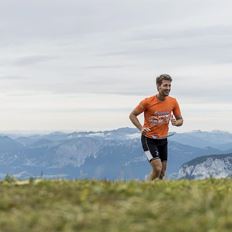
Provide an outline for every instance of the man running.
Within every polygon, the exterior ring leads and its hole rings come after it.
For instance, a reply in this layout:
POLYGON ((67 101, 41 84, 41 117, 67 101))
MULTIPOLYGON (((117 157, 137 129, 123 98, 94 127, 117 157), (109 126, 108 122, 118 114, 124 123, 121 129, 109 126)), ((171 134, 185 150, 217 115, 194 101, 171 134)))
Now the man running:
POLYGON ((142 100, 136 108, 131 112, 129 117, 131 121, 141 132, 141 140, 143 149, 152 167, 152 171, 149 177, 149 180, 159 179, 163 179, 165 175, 167 164, 168 149, 167 147, 168 143, 167 139, 169 126, 169 120, 173 126, 180 126, 183 124, 183 120, 180 109, 178 103, 176 99, 169 96, 171 88, 171 84, 172 80, 171 76, 167 74, 162 74, 156 78, 156 82, 158 93, 154 96, 149 97, 142 100), (144 124, 143 127, 137 117, 140 113, 144 113, 144 124))

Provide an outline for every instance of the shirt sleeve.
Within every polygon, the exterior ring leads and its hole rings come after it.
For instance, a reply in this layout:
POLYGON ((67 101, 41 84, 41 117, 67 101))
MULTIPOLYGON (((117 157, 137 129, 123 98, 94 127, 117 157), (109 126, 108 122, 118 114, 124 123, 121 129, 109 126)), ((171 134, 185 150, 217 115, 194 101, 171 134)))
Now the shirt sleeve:
POLYGON ((145 111, 146 110, 146 106, 147 102, 146 104, 146 99, 144 99, 136 106, 135 110, 139 113, 141 113, 145 111))
POLYGON ((180 108, 178 103, 176 100, 175 103, 173 110, 173 113, 176 119, 177 118, 182 117, 181 114, 180 108))

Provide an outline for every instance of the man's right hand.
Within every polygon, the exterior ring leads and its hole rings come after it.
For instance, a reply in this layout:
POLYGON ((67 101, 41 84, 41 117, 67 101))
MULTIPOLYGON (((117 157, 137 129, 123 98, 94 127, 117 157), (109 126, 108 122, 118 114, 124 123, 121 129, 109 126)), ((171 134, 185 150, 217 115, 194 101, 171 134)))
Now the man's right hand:
POLYGON ((146 133, 151 131, 151 129, 147 127, 142 127, 141 132, 144 136, 146 133))

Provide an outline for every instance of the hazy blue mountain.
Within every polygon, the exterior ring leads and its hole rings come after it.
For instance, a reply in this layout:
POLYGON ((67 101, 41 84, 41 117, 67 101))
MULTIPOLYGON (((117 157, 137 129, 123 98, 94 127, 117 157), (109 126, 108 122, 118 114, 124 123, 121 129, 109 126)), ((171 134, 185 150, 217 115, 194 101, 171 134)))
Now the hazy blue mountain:
POLYGON ((220 131, 214 131, 208 132, 199 130, 197 131, 182 133, 178 133, 174 135, 176 136, 171 137, 170 140, 180 143, 196 147, 204 148, 207 147, 212 147, 217 149, 224 150, 232 149, 232 134, 228 132, 220 131))
MULTIPOLYGON (((142 150, 140 139, 140 134, 136 128, 120 128, 115 130, 103 131, 74 132, 70 133, 57 132, 46 134, 25 136, 15 135, 11 137, 7 136, 0 136, 0 176, 3 177, 8 173, 13 174, 21 178, 28 178, 32 176, 42 176, 48 178, 60 177, 67 178, 86 178, 121 179, 144 179, 151 169, 142 150)), ((182 164, 191 160, 197 157, 212 154, 221 154, 223 150, 221 147, 230 149, 229 142, 232 136, 230 133, 216 131, 212 132, 203 132, 197 131, 185 133, 177 134, 169 138, 169 152, 168 175, 170 178, 175 176, 182 164)))
POLYGON ((0 136, 0 152, 6 152, 10 153, 12 152, 16 152, 24 148, 24 146, 18 142, 14 140, 7 136, 0 136))
POLYGON ((213 178, 223 178, 232 177, 232 154, 224 154, 220 155, 211 155, 199 157, 188 162, 182 165, 178 173, 178 178, 199 179, 203 179, 212 177, 213 178))
POLYGON ((220 149, 223 151, 225 152, 223 153, 229 154, 227 153, 232 153, 232 147, 231 149, 229 143, 227 147, 226 144, 224 147, 228 148, 224 150, 225 149, 220 149))
MULTIPOLYGON (((89 156, 85 163, 81 168, 82 173, 84 177, 89 178, 93 176, 98 178, 102 177, 115 179, 119 178, 124 179, 144 179, 146 175, 150 172, 151 168, 149 164, 146 159, 138 138, 130 141, 117 143, 111 142, 104 146, 98 152, 95 157, 89 156)), ((218 153, 218 150, 214 149, 202 149, 180 144, 176 142, 171 142, 169 148, 169 159, 168 172, 169 176, 171 176, 178 171, 179 167, 185 162, 191 159, 199 156, 199 154, 203 155, 208 154, 213 151, 218 153)))
POLYGON ((171 174, 175 173, 182 164, 197 157, 202 156, 209 154, 217 154, 222 152, 218 149, 209 147, 202 148, 186 145, 173 141, 169 141, 169 149, 168 168, 168 173, 171 174))
POLYGON ((97 178, 114 179, 143 179, 148 172, 149 168, 144 155, 141 147, 136 140, 128 142, 129 143, 119 142, 116 145, 114 141, 110 141, 99 150, 95 157, 91 157, 89 156, 86 160, 85 164, 80 168, 82 173, 83 177, 89 178, 93 177, 97 178))
POLYGON ((52 132, 54 133, 37 135, 23 136, 13 134, 15 135, 11 138, 13 138, 17 141, 25 146, 28 146, 33 145, 33 144, 38 142, 39 141, 60 141, 69 139, 68 134, 61 132, 52 132))

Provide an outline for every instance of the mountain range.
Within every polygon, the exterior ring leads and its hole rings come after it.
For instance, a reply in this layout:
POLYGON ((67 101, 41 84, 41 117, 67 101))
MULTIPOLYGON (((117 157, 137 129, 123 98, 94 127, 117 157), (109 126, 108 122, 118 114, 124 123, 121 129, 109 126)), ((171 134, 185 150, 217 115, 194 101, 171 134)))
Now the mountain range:
MULTIPOLYGON (((66 178, 70 179, 83 178, 110 179, 110 180, 125 179, 144 179, 146 175, 150 172, 150 166, 145 157, 140 142, 140 134, 137 129, 131 128, 120 128, 115 130, 103 131, 75 132, 71 133, 56 132, 47 134, 39 134, 23 136, 20 134, 5 134, 0 136, 0 178, 4 178, 8 174, 16 176, 18 178, 40 177, 47 178, 66 178)), ((179 174, 183 167, 182 165, 198 157, 221 154, 231 154, 232 148, 232 134, 227 132, 219 131, 206 132, 202 131, 192 131, 194 132, 178 133, 169 138, 169 156, 167 178, 190 178, 188 175, 184 177, 179 174)))

